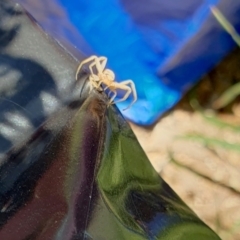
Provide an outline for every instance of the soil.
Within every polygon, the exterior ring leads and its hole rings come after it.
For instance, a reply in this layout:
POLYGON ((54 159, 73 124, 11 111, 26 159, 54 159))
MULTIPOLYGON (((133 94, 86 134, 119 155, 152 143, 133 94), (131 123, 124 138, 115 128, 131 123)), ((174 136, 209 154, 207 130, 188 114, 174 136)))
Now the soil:
POLYGON ((201 80, 197 85, 192 88, 174 108, 162 117, 151 127, 141 127, 130 123, 133 130, 155 169, 162 177, 187 204, 197 213, 199 217, 215 231, 216 231, 223 240, 240 240, 240 148, 231 149, 226 147, 232 144, 240 144, 240 132, 236 132, 229 127, 223 128, 205 119, 207 118, 216 117, 220 120, 228 123, 232 126, 240 127, 240 102, 238 98, 232 103, 221 109, 217 110, 213 108, 214 102, 227 88, 240 81, 240 49, 235 49, 232 53, 227 56, 221 63, 205 76, 201 80), (211 139, 215 139, 227 143, 223 146, 216 144, 207 144, 198 137, 201 136, 211 139), (193 136, 198 136, 193 138, 187 137, 190 133, 193 136), (198 105, 194 104, 198 101, 198 105))

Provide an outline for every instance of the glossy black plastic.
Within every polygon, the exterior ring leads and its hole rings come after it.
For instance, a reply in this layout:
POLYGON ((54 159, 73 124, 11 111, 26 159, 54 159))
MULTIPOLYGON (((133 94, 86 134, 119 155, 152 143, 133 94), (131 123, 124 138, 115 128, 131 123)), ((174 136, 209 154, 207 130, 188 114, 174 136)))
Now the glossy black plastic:
POLYGON ((104 93, 94 90, 90 91, 87 72, 81 72, 76 82, 74 76, 78 62, 73 58, 53 40, 43 33, 18 5, 3 1, 0 5, 0 118, 0 147, 1 151, 0 168, 0 239, 15 240, 35 239, 39 240, 52 239, 67 240, 94 239, 98 240, 161 239, 169 240, 178 239, 219 239, 217 235, 198 218, 160 177, 150 163, 129 126, 115 106, 108 107, 108 100, 104 93))

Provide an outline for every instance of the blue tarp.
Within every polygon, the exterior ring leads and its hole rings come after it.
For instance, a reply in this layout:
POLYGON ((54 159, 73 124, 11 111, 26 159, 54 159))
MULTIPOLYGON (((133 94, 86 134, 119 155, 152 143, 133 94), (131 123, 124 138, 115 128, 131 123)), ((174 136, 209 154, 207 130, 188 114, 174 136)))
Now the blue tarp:
MULTIPOLYGON (((41 25, 57 39, 64 39, 88 56, 94 54, 108 57, 108 67, 115 72, 118 81, 131 79, 135 82, 139 100, 129 109, 122 112, 125 117, 138 124, 147 125, 154 123, 164 112, 172 107, 181 97, 184 92, 202 76, 219 62, 235 45, 232 39, 222 28, 211 13, 209 7, 214 4, 226 16, 236 29, 240 31, 240 1, 234 0, 183 0, 179 2, 172 0, 167 1, 161 0, 150 0, 146 1, 140 0, 94 0, 56 0, 52 1, 42 0, 33 1, 19 0, 41 25)), ((132 99, 118 104, 120 110, 128 106, 132 99)))

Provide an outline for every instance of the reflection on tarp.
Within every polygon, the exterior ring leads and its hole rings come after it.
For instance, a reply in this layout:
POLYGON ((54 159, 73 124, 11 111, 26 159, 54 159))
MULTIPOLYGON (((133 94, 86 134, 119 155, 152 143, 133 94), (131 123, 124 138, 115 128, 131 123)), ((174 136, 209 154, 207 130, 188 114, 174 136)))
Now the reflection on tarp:
POLYGON ((101 92, 89 90, 88 73, 80 72, 78 82, 74 78, 77 62, 30 21, 18 6, 5 1, 0 7, 0 40, 4 43, 0 49, 0 144, 1 148, 0 163, 0 239, 15 240, 44 240, 48 239, 67 240, 94 239, 98 240, 149 239, 219 239, 179 198, 154 170, 126 121, 115 107, 107 107, 109 99, 101 92))
POLYGON ((114 107, 107 108, 107 99, 102 95, 94 91, 88 96, 89 88, 82 92, 88 97, 72 102, 60 111, 52 116, 32 135, 30 140, 21 145, 12 149, 7 155, 0 169, 1 183, 1 222, 0 239, 71 239, 185 239, 219 239, 178 197, 158 175, 155 171, 141 148, 129 126, 118 111, 114 107))

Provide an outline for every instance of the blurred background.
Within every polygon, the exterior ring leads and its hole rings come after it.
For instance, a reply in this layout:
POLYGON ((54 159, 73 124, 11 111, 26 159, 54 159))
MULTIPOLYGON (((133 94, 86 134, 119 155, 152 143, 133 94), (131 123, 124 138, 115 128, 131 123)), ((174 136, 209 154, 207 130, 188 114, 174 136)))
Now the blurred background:
MULTIPOLYGON (((40 1, 18 0, 32 15, 44 29, 60 42, 68 48, 70 52, 78 58, 77 51, 79 51, 87 57, 94 54, 106 56, 108 60, 108 67, 114 70, 118 81, 132 79, 135 83, 138 94, 138 101, 133 107, 126 111, 122 111, 123 115, 131 121, 141 125, 151 125, 167 110, 171 109, 179 100, 185 92, 207 72, 215 66, 236 44, 216 20, 209 8, 215 4, 238 30, 240 26, 239 14, 240 10, 239 2, 234 0, 185 0, 178 4, 173 1, 156 0, 144 1, 135 0, 131 1, 119 0, 85 1, 81 0, 77 1, 55 0, 50 3, 46 0, 40 1)), ((128 106, 132 99, 118 104, 120 110, 128 106)))
MULTIPOLYGON (((240 106, 239 101, 240 87, 238 83, 240 79, 240 51, 238 46, 240 42, 237 34, 240 30, 240 1, 232 0, 185 0, 178 3, 174 1, 152 0, 148 1, 136 0, 129 1, 123 0, 79 1, 55 0, 50 1, 44 0, 17 0, 36 20, 47 33, 54 38, 73 56, 78 60, 82 60, 82 56, 99 55, 106 56, 109 60, 107 66, 115 72, 117 81, 132 79, 135 83, 138 95, 138 101, 128 110, 121 112, 130 122, 131 126, 154 167, 187 204, 211 227, 224 239, 240 239, 240 189, 239 185, 240 177, 240 135, 240 106), (216 12, 215 17, 210 9, 211 5, 217 7, 223 15, 216 12)), ((132 101, 131 97, 128 101, 118 104, 119 110, 123 109, 132 101)))

